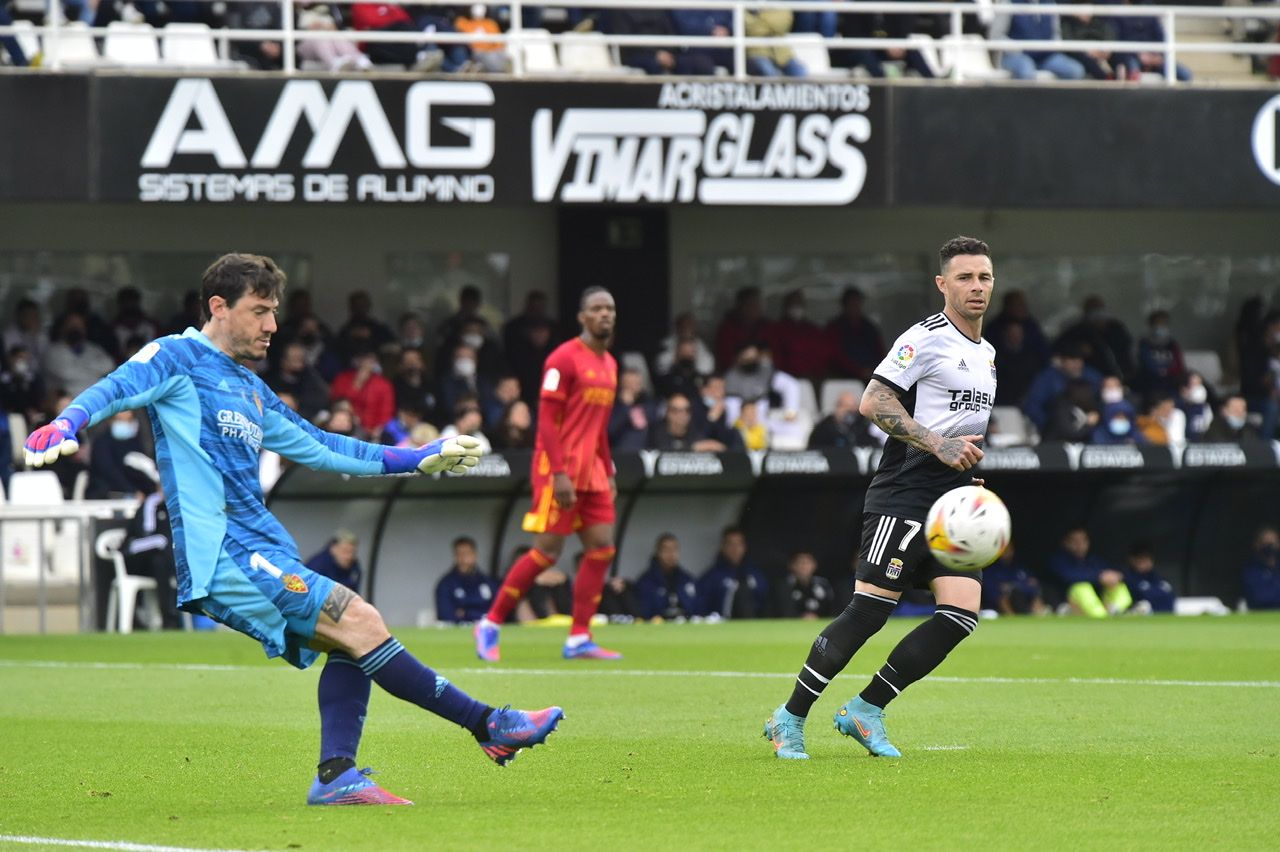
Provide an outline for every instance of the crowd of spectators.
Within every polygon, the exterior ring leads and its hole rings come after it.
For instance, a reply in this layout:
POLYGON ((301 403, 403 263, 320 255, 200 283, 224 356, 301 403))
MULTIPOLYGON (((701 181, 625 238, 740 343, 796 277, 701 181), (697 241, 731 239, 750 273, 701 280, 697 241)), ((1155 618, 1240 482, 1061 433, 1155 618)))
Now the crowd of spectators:
MULTIPOLYGON (((430 6, 406 4, 309 2, 296 7, 294 27, 304 31, 403 33, 413 37, 405 42, 362 42, 339 37, 299 41, 298 57, 305 67, 356 73, 380 66, 404 67, 417 72, 507 72, 511 66, 510 51, 503 42, 483 39, 509 30, 512 11, 506 4, 457 4, 430 6), (432 36, 444 33, 478 36, 468 44, 440 42, 432 36)), ((803 32, 829 38, 903 38, 915 34, 939 37, 951 31, 947 15, 794 11, 765 3, 745 10, 743 24, 746 37, 777 37, 777 44, 752 46, 745 50, 748 74, 765 77, 806 77, 810 72, 784 37, 803 32)), ((523 27, 665 38, 727 36, 732 33, 732 12, 724 9, 601 9, 583 6, 548 11, 537 4, 523 6, 523 27)), ((991 16, 977 9, 963 18, 965 31, 999 39, 1049 41, 1164 42, 1163 24, 1158 16, 1100 16, 1039 13, 991 16)), ((142 0, 64 0, 65 15, 100 27, 122 18, 162 26, 167 23, 200 23, 232 29, 280 29, 281 6, 269 0, 223 4, 142 0)), ((1134 80, 1145 74, 1164 74, 1164 54, 1144 52, 1012 50, 997 52, 999 64, 1016 79, 1034 79, 1039 75, 1063 79, 1134 80)), ((651 75, 715 75, 733 68, 732 48, 666 45, 626 45, 617 52, 622 64, 651 75)), ((930 78, 941 70, 915 49, 831 48, 829 64, 877 78, 907 75, 930 78)), ((230 58, 258 70, 280 70, 284 59, 280 41, 233 40, 230 58)), ((22 66, 32 62, 14 38, 0 38, 8 64, 22 66)), ((1190 70, 1179 64, 1174 71, 1178 80, 1191 80, 1190 70)), ((6 2, 0 2, 0 25, 10 23, 6 2)), ((1051 5, 1055 0, 1011 0, 1017 4, 1051 5)), ((1147 0, 1111 0, 1118 5, 1137 5, 1147 0)))

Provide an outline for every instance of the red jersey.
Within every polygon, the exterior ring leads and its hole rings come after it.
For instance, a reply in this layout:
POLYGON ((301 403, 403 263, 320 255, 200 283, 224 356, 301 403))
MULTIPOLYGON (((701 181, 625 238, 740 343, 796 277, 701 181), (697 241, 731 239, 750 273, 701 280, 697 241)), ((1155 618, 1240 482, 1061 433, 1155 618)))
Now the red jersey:
POLYGON ((575 337, 556 348, 545 360, 540 396, 541 408, 532 473, 535 481, 560 472, 567 473, 577 491, 608 491, 612 465, 607 436, 607 428, 617 389, 617 363, 608 351, 598 355, 579 338, 575 337))

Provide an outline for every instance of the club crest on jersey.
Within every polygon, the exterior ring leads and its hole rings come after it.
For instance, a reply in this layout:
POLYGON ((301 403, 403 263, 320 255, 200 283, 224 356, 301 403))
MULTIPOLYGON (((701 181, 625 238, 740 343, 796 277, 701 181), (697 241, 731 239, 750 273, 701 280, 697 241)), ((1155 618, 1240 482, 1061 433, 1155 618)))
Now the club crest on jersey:
POLYGON ((285 588, 289 591, 297 593, 306 593, 308 588, 304 580, 297 574, 290 573, 282 575, 281 579, 285 588))
POLYGON ((916 354, 916 348, 908 343, 904 343, 898 349, 895 355, 896 360, 899 367, 905 369, 913 361, 916 354))
POLYGON ((901 575, 903 568, 903 561, 899 558, 895 557, 890 559, 889 563, 885 570, 887 578, 892 579, 898 579, 901 575))
POLYGON ((992 379, 996 379, 997 375, 995 362, 994 359, 989 359, 989 366, 992 379))

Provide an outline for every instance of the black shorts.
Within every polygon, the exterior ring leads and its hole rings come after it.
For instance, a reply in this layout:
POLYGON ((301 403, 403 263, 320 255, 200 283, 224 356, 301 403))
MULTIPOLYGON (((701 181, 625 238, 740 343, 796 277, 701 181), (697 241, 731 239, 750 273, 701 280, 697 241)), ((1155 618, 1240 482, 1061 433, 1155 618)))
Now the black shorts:
POLYGON ((915 588, 927 588, 933 579, 944 576, 956 576, 972 578, 981 583, 983 571, 965 571, 946 568, 934 559, 926 543, 923 521, 864 512, 864 525, 860 547, 856 579, 884 588, 902 592, 915 588))

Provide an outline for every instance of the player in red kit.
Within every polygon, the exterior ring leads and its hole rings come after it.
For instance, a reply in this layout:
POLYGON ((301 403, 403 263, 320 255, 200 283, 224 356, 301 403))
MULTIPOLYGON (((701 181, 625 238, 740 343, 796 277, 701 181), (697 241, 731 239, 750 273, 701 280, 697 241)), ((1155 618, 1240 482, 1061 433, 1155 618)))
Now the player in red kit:
POLYGON ((532 548, 511 567, 489 611, 474 627, 477 656, 488 661, 499 661, 499 629, 541 572, 557 563, 567 536, 577 533, 585 549, 574 584, 573 623, 562 654, 567 659, 619 659, 621 654, 597 646, 590 633, 590 621, 598 609, 607 571, 615 555, 614 532, 616 485, 606 431, 617 388, 617 363, 607 350, 617 318, 613 296, 603 287, 591 287, 582 294, 578 316, 582 333, 556 348, 546 359, 541 387, 537 434, 531 474, 533 501, 522 528, 535 534, 532 548))

